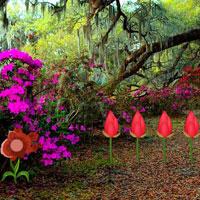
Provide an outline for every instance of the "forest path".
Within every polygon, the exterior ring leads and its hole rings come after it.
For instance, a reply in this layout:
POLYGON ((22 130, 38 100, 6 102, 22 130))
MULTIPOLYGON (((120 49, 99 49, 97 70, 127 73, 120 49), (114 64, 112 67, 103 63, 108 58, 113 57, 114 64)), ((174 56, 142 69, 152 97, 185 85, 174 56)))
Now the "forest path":
POLYGON ((69 161, 63 162, 61 167, 57 166, 47 168, 39 173, 38 176, 34 177, 32 182, 28 184, 23 180, 17 187, 10 183, 0 183, 0 199, 38 200, 46 199, 50 200, 56 199, 60 200, 64 199, 71 200, 159 200, 170 200, 175 199, 186 200, 191 200, 200 199, 200 138, 194 139, 194 154, 195 162, 191 163, 189 159, 188 148, 189 148, 187 139, 183 134, 183 127, 185 118, 177 118, 173 119, 174 135, 167 140, 167 155, 168 163, 162 162, 162 144, 161 139, 156 136, 156 129, 158 118, 150 118, 147 120, 148 130, 148 137, 140 140, 140 153, 141 159, 139 165, 136 161, 135 150, 135 144, 134 139, 129 136, 122 136, 113 140, 113 150, 114 162, 112 167, 109 166, 108 157, 108 139, 101 136, 95 136, 89 144, 80 145, 73 158, 69 161))

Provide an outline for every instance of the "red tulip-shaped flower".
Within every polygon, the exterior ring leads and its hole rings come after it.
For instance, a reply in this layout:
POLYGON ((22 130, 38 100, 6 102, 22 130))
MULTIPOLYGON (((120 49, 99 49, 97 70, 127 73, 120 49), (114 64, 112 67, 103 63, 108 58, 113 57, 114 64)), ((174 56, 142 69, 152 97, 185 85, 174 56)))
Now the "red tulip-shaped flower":
POLYGON ((137 138, 136 141, 136 157, 138 163, 140 160, 140 153, 139 142, 139 138, 141 138, 145 136, 146 127, 145 122, 142 116, 139 111, 137 111, 134 116, 132 120, 131 126, 131 130, 130 133, 132 136, 137 138))
POLYGON ((186 119, 184 129, 184 133, 188 138, 189 136, 189 153, 190 161, 192 162, 194 161, 193 156, 193 139, 198 136, 199 128, 199 126, 198 121, 196 117, 192 111, 190 111, 186 119))
POLYGON ((172 123, 170 118, 164 110, 161 116, 159 121, 158 126, 157 132, 160 137, 162 137, 162 141, 163 145, 162 144, 163 154, 163 161, 166 162, 167 160, 167 151, 166 138, 170 137, 171 135, 172 137, 172 123))
POLYGON ((145 136, 145 132, 146 128, 145 122, 142 116, 139 111, 137 111, 132 120, 131 129, 130 133, 133 137, 140 138, 144 137, 145 136))
POLYGON ((115 138, 120 135, 119 134, 118 132, 119 126, 117 118, 115 116, 112 111, 109 111, 105 121, 103 134, 107 137, 109 138, 109 152, 110 164, 112 164, 112 138, 115 138))
POLYGON ((192 111, 190 111, 187 117, 185 122, 184 133, 187 137, 194 138, 198 136, 199 134, 198 135, 199 130, 199 126, 198 121, 196 117, 192 111))
POLYGON ((117 138, 115 137, 119 136, 120 133, 118 133, 119 127, 118 121, 116 117, 115 116, 112 111, 109 111, 104 125, 104 129, 103 133, 106 137, 113 138, 117 138))
POLYGON ((158 125, 158 134, 160 137, 167 138, 171 136, 172 134, 171 135, 172 131, 172 123, 170 118, 164 110, 160 118, 158 125))

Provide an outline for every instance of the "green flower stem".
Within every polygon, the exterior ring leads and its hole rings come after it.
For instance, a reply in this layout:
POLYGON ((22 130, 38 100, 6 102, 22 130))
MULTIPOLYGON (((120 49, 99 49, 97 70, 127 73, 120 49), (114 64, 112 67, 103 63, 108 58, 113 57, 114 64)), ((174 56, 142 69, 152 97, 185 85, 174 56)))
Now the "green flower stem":
POLYGON ((112 164, 112 159, 113 161, 112 156, 112 138, 109 138, 109 156, 111 166, 112 164))
POLYGON ((140 149, 139 142, 139 138, 136 138, 136 159, 139 164, 140 160, 140 150, 139 147, 140 149))
POLYGON ((189 138, 189 157, 191 162, 193 162, 194 161, 193 156, 193 139, 191 138, 189 138))
POLYGON ((167 154, 166 156, 167 152, 167 149, 166 138, 162 138, 162 142, 163 154, 163 161, 166 162, 167 160, 167 154))
MULTIPOLYGON (((19 157, 15 165, 14 170, 13 169, 14 174, 13 179, 14 177, 14 183, 17 184, 17 175, 19 168, 20 164, 20 160, 19 157), (18 166, 18 167, 15 166, 19 165, 18 166)), ((11 160, 12 165, 14 166, 12 162, 11 160)))
POLYGON ((11 176, 12 177, 13 177, 15 185, 16 183, 17 185, 17 178, 22 177, 20 176, 25 176, 28 182, 29 182, 29 175, 28 171, 23 171, 17 172, 19 171, 20 163, 20 159, 18 159, 16 163, 15 162, 15 166, 11 160, 10 161, 10 166, 12 170, 13 171, 8 171, 4 172, 3 176, 1 180, 4 181, 6 178, 11 176))

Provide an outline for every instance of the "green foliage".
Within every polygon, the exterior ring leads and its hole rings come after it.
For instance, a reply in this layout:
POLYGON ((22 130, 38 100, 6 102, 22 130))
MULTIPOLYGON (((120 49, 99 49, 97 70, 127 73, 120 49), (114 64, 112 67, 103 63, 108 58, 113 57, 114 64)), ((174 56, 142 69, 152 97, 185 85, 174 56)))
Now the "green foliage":
MULTIPOLYGON (((78 39, 75 33, 76 33, 80 25, 85 23, 84 18, 76 19, 77 21, 74 19, 69 17, 62 21, 58 21, 56 17, 52 17, 50 14, 46 13, 44 18, 36 20, 31 24, 29 24, 27 28, 30 30, 34 30, 35 34, 34 37, 36 37, 37 41, 28 44, 23 47, 24 50, 36 55, 39 55, 41 59, 45 60, 47 65, 51 64, 55 64, 59 63, 61 59, 66 59, 68 63, 73 62, 78 56, 78 39), (69 19, 71 21, 69 24, 69 19), (74 27, 70 26, 74 25, 74 27)), ((84 45, 81 46, 84 48, 84 45)))
POLYGON ((29 175, 28 171, 22 171, 18 172, 19 170, 20 163, 20 159, 18 159, 15 165, 14 165, 12 161, 10 159, 10 166, 12 170, 13 171, 8 171, 4 172, 3 177, 2 175, 2 180, 3 182, 6 178, 11 176, 12 177, 13 177, 15 184, 17 183, 17 179, 20 177, 24 176, 29 183, 29 175))
POLYGON ((185 26, 185 28, 189 28, 195 25, 197 25, 197 19, 199 18, 200 10, 200 6, 198 1, 194 0, 187 0, 183 1, 177 0, 162 0, 162 3, 166 9, 169 17, 171 14, 173 17, 177 19, 177 23, 179 19, 179 25, 181 25, 181 27, 185 26))

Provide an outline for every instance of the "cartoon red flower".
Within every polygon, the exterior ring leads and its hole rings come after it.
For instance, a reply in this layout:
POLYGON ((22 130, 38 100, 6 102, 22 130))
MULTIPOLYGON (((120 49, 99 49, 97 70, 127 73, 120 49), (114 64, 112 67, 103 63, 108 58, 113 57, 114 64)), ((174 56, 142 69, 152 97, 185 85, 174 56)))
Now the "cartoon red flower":
POLYGON ((159 121, 158 126, 157 132, 160 137, 167 138, 171 136, 172 136, 172 123, 170 118, 167 114, 166 111, 163 111, 162 115, 161 116, 159 121))
POLYGON ((22 129, 17 129, 16 127, 13 131, 9 131, 8 137, 7 138, 1 145, 1 154, 6 157, 9 158, 14 161, 15 160, 18 158, 22 158, 27 154, 38 151, 39 145, 37 142, 38 138, 39 137, 37 133, 31 133, 27 135, 24 133, 23 133, 22 129))
POLYGON ((194 138, 198 136, 199 134, 198 135, 199 131, 199 125, 198 121, 196 117, 192 111, 190 111, 186 119, 184 129, 184 134, 188 137, 194 138))
POLYGON ((119 136, 121 134, 117 131, 119 130, 119 126, 117 118, 115 116, 112 111, 109 111, 105 121, 103 134, 107 137, 111 138, 115 138, 119 136))
POLYGON ((131 130, 130 133, 133 137, 140 138, 144 137, 145 135, 146 127, 145 122, 142 116, 139 111, 137 111, 134 116, 132 120, 131 126, 131 130))

